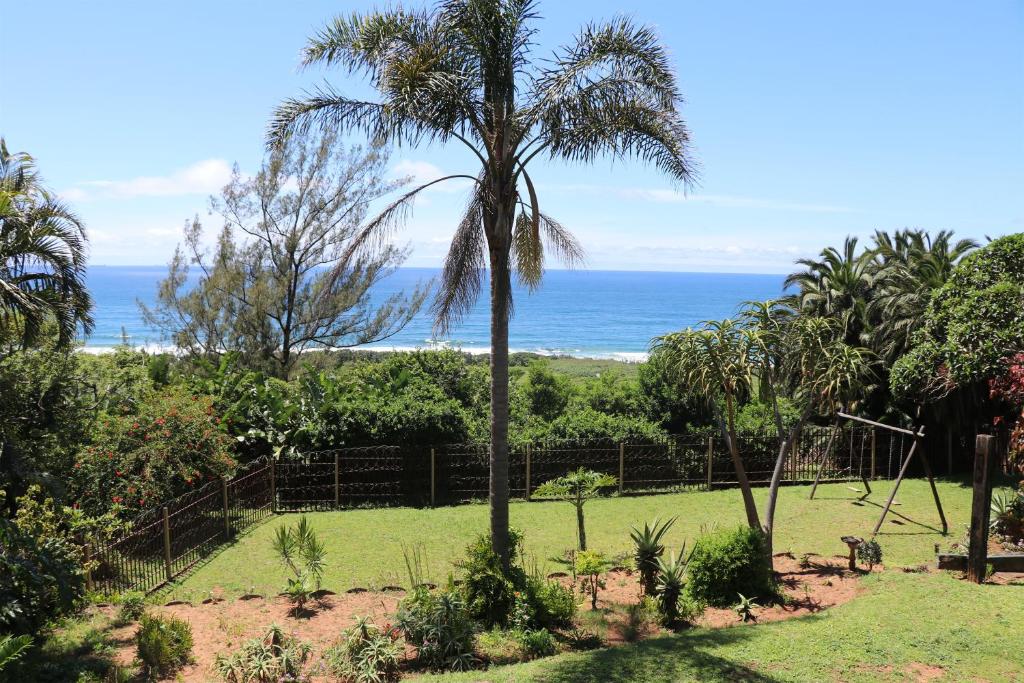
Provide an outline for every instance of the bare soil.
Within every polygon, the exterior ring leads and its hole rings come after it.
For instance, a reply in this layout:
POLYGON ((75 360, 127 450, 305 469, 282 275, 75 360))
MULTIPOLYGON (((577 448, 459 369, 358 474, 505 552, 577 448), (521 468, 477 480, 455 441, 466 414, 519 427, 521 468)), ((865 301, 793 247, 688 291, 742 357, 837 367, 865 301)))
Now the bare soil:
MULTIPOLYGON (((365 591, 323 595, 298 616, 292 615, 290 603, 282 596, 263 597, 255 596, 230 600, 214 600, 199 604, 172 604, 154 608, 156 612, 173 615, 189 622, 193 631, 195 661, 177 674, 175 679, 190 683, 217 680, 213 667, 216 653, 231 653, 248 639, 263 635, 268 626, 275 623, 313 647, 311 659, 314 663, 323 651, 337 640, 342 630, 350 626, 356 617, 368 615, 378 624, 385 625, 394 613, 403 593, 398 591, 377 592, 365 591)), ((861 591, 858 580, 865 572, 846 569, 846 558, 811 556, 809 565, 805 567, 789 555, 777 555, 774 562, 785 598, 784 604, 764 605, 754 609, 757 624, 799 617, 850 601, 861 591)), ((617 568, 605 577, 606 588, 600 591, 598 605, 608 626, 605 642, 612 646, 622 642, 619 626, 625 619, 625 606, 636 603, 641 596, 637 573, 617 568)), ((125 666, 135 658, 133 638, 138 625, 132 624, 112 631, 113 640, 118 643, 117 660, 125 666)), ((734 610, 708 608, 695 626, 710 628, 740 626, 741 622, 734 610)), ((117 607, 97 608, 113 618, 117 607)), ((580 607, 581 614, 590 608, 588 597, 580 607)), ((652 626, 647 635, 661 631, 652 626)), ((562 582, 572 582, 568 577, 558 577, 562 582)))

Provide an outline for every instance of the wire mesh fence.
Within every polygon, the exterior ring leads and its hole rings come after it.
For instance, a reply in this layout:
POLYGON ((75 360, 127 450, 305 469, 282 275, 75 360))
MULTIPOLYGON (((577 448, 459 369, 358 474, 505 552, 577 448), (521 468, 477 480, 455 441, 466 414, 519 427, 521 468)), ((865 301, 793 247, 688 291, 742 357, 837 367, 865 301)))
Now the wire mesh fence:
MULTIPOLYGON (((185 572, 225 542, 275 512, 319 511, 365 506, 417 506, 453 504, 487 498, 489 487, 489 448, 487 444, 449 444, 430 447, 377 446, 312 452, 294 458, 254 461, 227 480, 212 481, 197 490, 139 516, 124 534, 90 553, 95 564, 89 580, 100 591, 153 590, 185 572)), ((540 484, 581 467, 615 476, 621 493, 684 491, 734 485, 737 476, 730 452, 723 438, 703 435, 680 435, 649 443, 619 443, 609 440, 585 442, 552 441, 510 446, 508 477, 512 497, 528 498, 540 484)), ((855 425, 836 427, 807 427, 799 434, 782 475, 785 482, 829 481, 896 477, 910 448, 911 436, 855 425)), ((751 483, 766 484, 771 478, 780 445, 775 434, 743 434, 738 439, 738 449, 751 483)))

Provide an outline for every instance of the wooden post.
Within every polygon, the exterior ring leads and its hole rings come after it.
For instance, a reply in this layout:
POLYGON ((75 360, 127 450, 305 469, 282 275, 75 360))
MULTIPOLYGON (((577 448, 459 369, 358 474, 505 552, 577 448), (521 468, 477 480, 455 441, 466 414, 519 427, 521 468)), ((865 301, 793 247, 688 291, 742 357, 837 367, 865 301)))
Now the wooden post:
POLYGON ((92 556, 91 549, 91 545, 89 541, 85 539, 83 546, 83 562, 85 570, 85 581, 87 591, 91 592, 94 588, 91 567, 92 556))
POLYGON ((431 447, 430 456, 430 501, 431 507, 435 507, 436 493, 436 449, 431 447))
POLYGON ((841 425, 838 416, 835 421, 826 446, 824 453, 822 453, 810 494, 809 498, 813 500, 820 482, 825 465, 829 456, 832 451, 833 445, 838 434, 841 430, 841 425))
POLYGON ((528 502, 531 498, 531 473, 532 445, 527 442, 526 447, 525 476, 525 497, 528 502))
POLYGON ((225 532, 225 539, 228 540, 231 538, 231 528, 229 508, 228 484, 226 479, 222 477, 221 481, 223 509, 224 528, 225 532))
POLYGON ((270 483, 271 505, 271 512, 276 514, 277 510, 276 479, 276 460, 271 459, 270 464, 270 483))
POLYGON ((981 584, 984 580, 986 572, 988 535, 990 519, 991 491, 991 476, 996 459, 994 451, 995 441, 993 436, 979 434, 976 438, 973 484, 973 492, 968 561, 968 580, 981 584))
POLYGON ((922 448, 920 454, 924 471, 929 482, 934 501, 942 524, 943 534, 948 533, 948 523, 944 514, 939 495, 935 484, 933 475, 928 458, 927 452, 922 448))
POLYGON ((336 510, 340 507, 340 455, 336 450, 334 460, 334 506, 336 510))
POLYGON ((923 426, 920 431, 916 434, 911 448, 905 459, 903 464, 878 521, 872 533, 872 539, 877 535, 889 511, 894 500, 899 487, 903 480, 908 469, 911 460, 918 446, 919 436, 923 434, 923 426))
POLYGON ((620 442, 619 447, 619 472, 618 489, 620 494, 623 494, 624 474, 624 462, 625 444, 620 442))
POLYGON ((953 458, 953 431, 951 426, 947 426, 947 474, 952 474, 954 465, 953 458))
POLYGON ((714 446, 714 437, 709 435, 707 443, 707 483, 709 491, 712 487, 713 481, 713 468, 714 446))
POLYGON ((164 553, 166 576, 166 582, 171 582, 173 577, 171 549, 171 542, 169 518, 169 513, 168 509, 165 505, 162 509, 163 521, 164 553))
POLYGON ((870 467, 870 477, 872 480, 876 479, 876 458, 877 436, 877 428, 873 427, 871 433, 870 467))

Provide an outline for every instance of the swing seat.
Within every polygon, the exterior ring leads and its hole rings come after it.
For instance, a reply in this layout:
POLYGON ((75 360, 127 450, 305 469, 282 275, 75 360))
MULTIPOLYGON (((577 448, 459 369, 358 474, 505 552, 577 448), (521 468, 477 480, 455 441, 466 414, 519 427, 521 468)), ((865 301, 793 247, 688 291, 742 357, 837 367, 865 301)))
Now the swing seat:
POLYGON ((845 487, 852 492, 861 493, 861 489, 855 487, 849 486, 845 487))

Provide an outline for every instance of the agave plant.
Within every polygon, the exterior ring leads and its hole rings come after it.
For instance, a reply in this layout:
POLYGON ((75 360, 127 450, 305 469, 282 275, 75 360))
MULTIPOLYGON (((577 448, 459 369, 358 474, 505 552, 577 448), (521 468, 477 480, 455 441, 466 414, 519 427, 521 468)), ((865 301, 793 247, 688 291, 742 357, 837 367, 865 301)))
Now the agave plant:
POLYGON ((685 543, 677 554, 669 553, 668 558, 657 558, 658 571, 655 590, 657 597, 660 611, 666 624, 671 625, 679 621, 679 604, 685 584, 685 575, 690 556, 685 555, 685 543))
POLYGON ((733 608, 744 623, 752 621, 756 621, 756 616, 753 612, 754 608, 760 607, 755 598, 749 598, 738 592, 740 602, 733 608))
POLYGON ((658 571, 658 561, 663 555, 665 548, 662 540, 669 529, 677 519, 673 517, 663 522, 657 517, 650 524, 646 523, 640 528, 633 526, 631 532, 631 537, 634 543, 634 556, 636 567, 640 574, 640 581, 644 594, 651 596, 655 594, 658 571))

